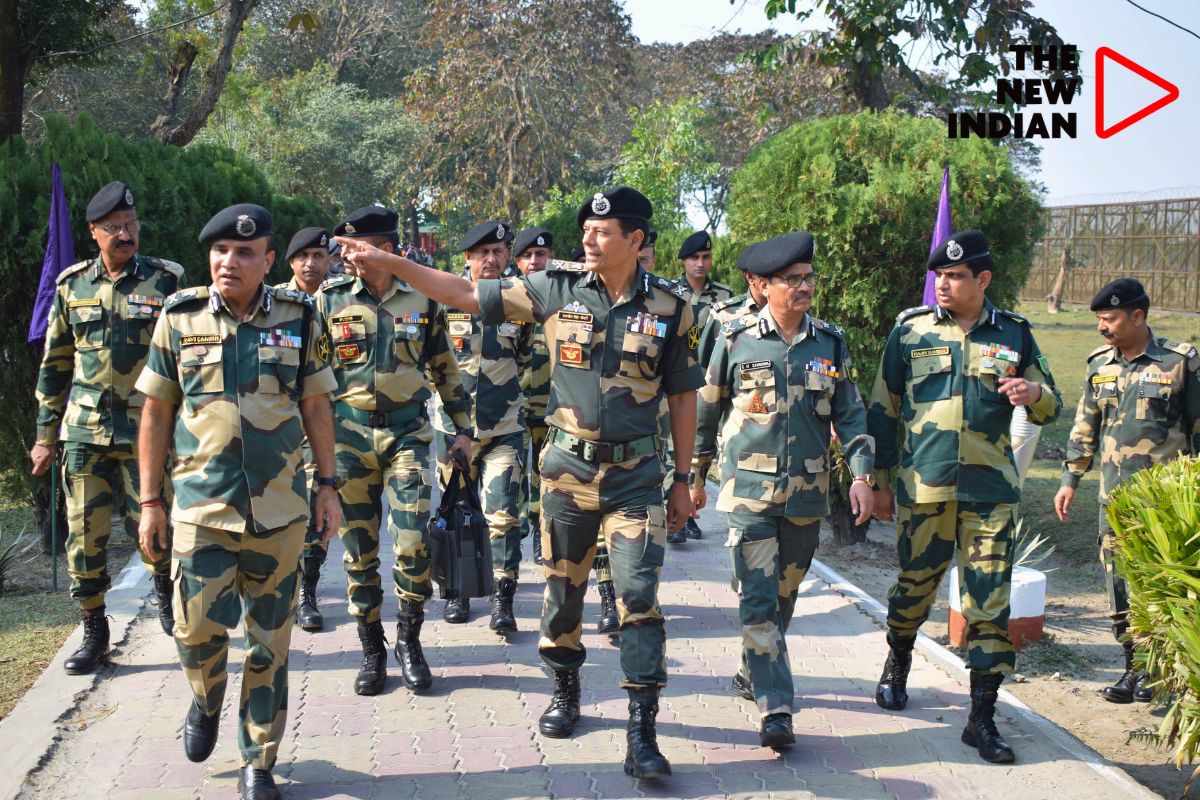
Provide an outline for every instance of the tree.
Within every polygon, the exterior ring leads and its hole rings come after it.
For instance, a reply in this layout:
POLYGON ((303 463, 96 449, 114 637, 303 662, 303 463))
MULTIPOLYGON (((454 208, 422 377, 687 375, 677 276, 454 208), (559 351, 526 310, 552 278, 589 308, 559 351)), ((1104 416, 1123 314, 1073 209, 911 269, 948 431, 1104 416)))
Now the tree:
POLYGON ((892 105, 893 95, 888 86, 888 74, 898 74, 911 83, 920 94, 939 99, 989 83, 1013 70, 1013 56, 1008 49, 1015 44, 1030 44, 1043 47, 1064 44, 1053 26, 1031 12, 1027 0, 813 0, 800 10, 798 0, 767 0, 765 8, 768 20, 787 13, 805 21, 818 10, 833 23, 833 29, 801 34, 769 54, 769 58, 811 57, 837 70, 840 85, 863 109, 882 110, 892 105), (952 66, 957 74, 943 86, 928 80, 910 64, 914 49, 923 44, 931 47, 933 67, 952 66))
POLYGON ((0 144, 21 133, 24 116, 25 91, 34 74, 40 60, 47 60, 53 55, 55 64, 79 63, 92 58, 94 50, 109 40, 108 30, 101 23, 124 8, 122 0, 0 0, 0 60, 0 144))
POLYGON ((615 0, 498 0, 486 4, 468 0, 431 0, 421 37, 439 53, 435 64, 418 70, 408 79, 408 103, 429 126, 434 147, 426 171, 426 185, 432 187, 435 210, 456 207, 482 218, 500 214, 516 225, 529 202, 542 198, 553 184, 573 184, 577 173, 605 155, 602 145, 613 119, 627 120, 622 101, 630 70, 629 20, 615 0))

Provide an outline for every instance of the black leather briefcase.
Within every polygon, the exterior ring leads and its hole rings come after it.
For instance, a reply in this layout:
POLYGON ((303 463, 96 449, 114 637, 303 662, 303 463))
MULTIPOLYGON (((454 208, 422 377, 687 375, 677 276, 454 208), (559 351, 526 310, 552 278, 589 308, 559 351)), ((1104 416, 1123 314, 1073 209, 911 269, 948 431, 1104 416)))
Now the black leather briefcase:
POLYGON ((488 528, 483 514, 477 488, 457 465, 453 469, 447 484, 442 487, 442 498, 439 506, 428 524, 432 577, 438 583, 441 597, 488 597, 494 592, 491 551, 488 528))

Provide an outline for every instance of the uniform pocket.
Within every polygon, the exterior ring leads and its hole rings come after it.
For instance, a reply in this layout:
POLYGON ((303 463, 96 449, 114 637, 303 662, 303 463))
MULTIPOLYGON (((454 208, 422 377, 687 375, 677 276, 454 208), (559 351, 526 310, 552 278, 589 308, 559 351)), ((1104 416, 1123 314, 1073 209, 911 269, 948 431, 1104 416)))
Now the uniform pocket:
POLYGON ((295 348, 268 346, 260 346, 258 350, 259 374, 259 391, 268 394, 278 394, 292 391, 296 384, 299 366, 299 350, 295 348))
POLYGON ((775 410, 777 402, 776 376, 772 368, 740 371, 737 384, 737 393, 733 399, 733 404, 741 413, 753 419, 765 420, 775 410))
POLYGON ((666 515, 664 506, 652 505, 646 508, 647 515, 645 523, 642 562, 661 567, 665 561, 666 525, 666 515))
POLYGON ((99 392, 78 385, 72 388, 70 399, 64 417, 64 423, 69 426, 85 428, 91 428, 99 424, 99 414, 98 410, 99 398, 99 392))
POLYGON ((832 401, 836 386, 835 378, 810 370, 805 370, 804 385, 812 413, 822 420, 829 420, 832 416, 832 401))
POLYGON ((425 342, 426 334, 425 325, 415 324, 396 323, 393 339, 393 354, 400 363, 407 364, 418 364, 425 342))
POLYGON ((912 399, 914 403, 933 402, 948 399, 951 395, 953 359, 950 354, 930 356, 913 359, 911 363, 912 385, 912 399))
POLYGON ((775 502, 778 491, 779 475, 779 460, 776 455, 750 452, 742 452, 737 455, 734 482, 734 497, 766 503, 775 502))
POLYGON ((69 308, 68 319, 74 335, 76 350, 98 349, 104 346, 104 336, 105 328, 103 308, 97 303, 96 305, 78 306, 69 308))
POLYGON ((1172 394, 1172 386, 1164 384, 1143 383, 1138 385, 1138 396, 1136 406, 1136 415, 1138 420, 1145 421, 1165 421, 1169 407, 1172 394))
POLYGON ((469 319, 461 320, 450 318, 447 324, 448 332, 452 347, 456 354, 465 355, 472 353, 473 325, 469 319))
POLYGON ((180 383, 183 394, 188 395, 224 392, 222 349, 222 345, 214 345, 185 346, 179 360, 180 383))
POLYGON ((650 334, 626 331, 623 338, 622 349, 621 374, 626 377, 652 379, 656 376, 661 355, 662 340, 650 334))

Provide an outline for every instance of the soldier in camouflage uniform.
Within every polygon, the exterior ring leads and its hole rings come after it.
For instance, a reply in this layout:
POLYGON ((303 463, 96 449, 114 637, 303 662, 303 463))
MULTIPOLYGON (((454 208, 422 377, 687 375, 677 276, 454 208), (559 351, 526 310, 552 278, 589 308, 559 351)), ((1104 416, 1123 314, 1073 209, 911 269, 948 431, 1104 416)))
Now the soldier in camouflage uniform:
MULTIPOLYGON (((302 443, 306 476, 310 490, 310 508, 314 510, 309 522, 302 561, 302 576, 296 613, 296 624, 307 632, 323 629, 323 618, 319 609, 316 593, 321 568, 327 557, 327 544, 318 528, 315 507, 317 494, 316 469, 307 440, 302 443)), ((293 236, 285 253, 285 258, 294 275, 287 282, 276 285, 275 289, 285 289, 314 295, 327 276, 331 259, 329 250, 330 236, 326 229, 318 227, 309 227, 301 230, 293 236)))
POLYGON ((649 201, 637 190, 620 187, 596 195, 582 206, 576 218, 582 230, 587 265, 553 265, 547 271, 513 280, 470 282, 456 276, 424 270, 412 262, 349 243, 349 264, 388 269, 449 306, 480 314, 490 325, 509 319, 544 323, 552 364, 549 443, 541 453, 543 550, 547 583, 539 651, 554 672, 555 692, 538 725, 544 736, 569 737, 579 716, 579 672, 586 655, 580 640, 583 603, 598 529, 607 537, 621 620, 621 663, 630 697, 625 772, 638 778, 670 775, 670 766, 657 747, 655 724, 659 688, 666 684, 664 621, 657 600, 657 582, 664 556, 666 523, 679 526, 691 510, 687 472, 677 473, 665 515, 661 499, 662 464, 658 439, 659 399, 668 394, 675 454, 690 466, 699 373, 686 337, 694 322, 680 287, 639 269, 635 258, 652 213, 649 201))
MULTIPOLYGON (((118 180, 104 186, 89 202, 86 214, 90 233, 100 249, 99 257, 70 266, 60 274, 48 323, 46 346, 36 388, 38 407, 36 443, 30 452, 35 476, 50 470, 58 441, 64 441, 63 474, 68 518, 67 565, 71 581, 71 596, 81 605, 84 633, 82 646, 65 660, 65 670, 72 675, 92 673, 108 649, 109 631, 105 613, 105 595, 110 583, 106 555, 114 503, 119 501, 126 534, 135 540, 141 511, 135 444, 143 397, 133 386, 146 360, 155 319, 160 315, 165 297, 185 285, 182 267, 174 262, 138 255, 138 221, 131 190, 118 180)), ((174 624, 169 556, 139 553, 152 574, 162 628, 170 636, 174 624)))
MULTIPOLYGON (((208 244, 212 286, 178 292, 167 300, 153 336, 151 352, 136 387, 147 395, 138 440, 141 485, 156 496, 173 426, 175 445, 172 560, 178 621, 174 632, 181 665, 195 695, 183 725, 184 752, 191 761, 205 761, 215 746, 227 681, 228 629, 244 623, 246 643, 239 708, 240 791, 245 799, 270 800, 280 797, 271 774, 286 726, 289 652, 299 562, 310 512, 300 441, 307 433, 318 468, 317 524, 327 538, 337 529, 341 514, 335 486, 332 423, 328 393, 336 384, 316 344, 321 333, 309 295, 262 284, 275 256, 271 215, 259 205, 239 204, 217 213, 199 234, 200 243, 208 244)), ((161 496, 142 500, 141 545, 149 551, 166 550, 166 513, 161 496)))
POLYGON ((1116 541, 1107 513, 1110 494, 1120 483, 1142 469, 1186 455, 1200 455, 1200 359, 1194 346, 1154 336, 1147 322, 1150 300, 1139 281, 1120 278, 1101 289, 1090 305, 1098 320, 1098 329, 1107 343, 1089 354, 1084 383, 1064 463, 1061 486, 1053 502, 1060 519, 1066 522, 1079 482, 1098 455, 1101 468, 1099 530, 1100 558, 1104 569, 1114 636, 1124 649, 1125 671, 1115 685, 1103 689, 1105 699, 1115 703, 1148 702, 1154 697, 1144 674, 1134 669, 1134 646, 1128 635, 1128 590, 1114 559, 1116 541))
MULTIPOLYGON (((715 304, 729 299, 733 295, 732 288, 708 278, 713 266, 711 237, 706 231, 697 231, 686 237, 677 255, 682 262, 683 276, 678 283, 689 291, 689 302, 692 308, 695 326, 689 333, 689 342, 699 357, 701 333, 709 319, 711 308, 715 304)), ((687 538, 700 539, 703 533, 694 517, 689 517, 683 528, 668 535, 668 543, 683 544, 687 538)), ((702 360, 699 365, 703 369, 707 366, 702 360)))
MULTIPOLYGON (((520 515, 521 488, 525 477, 525 406, 521 380, 530 362, 534 325, 508 320, 496 325, 484 325, 476 315, 452 309, 445 310, 450 338, 465 390, 472 400, 474 437, 468 478, 479 485, 482 510, 488 525, 496 587, 491 600, 490 629, 501 635, 516 632, 513 602, 517 586, 521 556, 520 515)), ((500 278, 508 263, 510 228, 501 221, 479 223, 466 233, 459 248, 467 260, 467 277, 473 281, 500 278)), ((439 469, 444 485, 450 479, 452 467, 449 452, 454 424, 439 405, 436 426, 439 469)), ((469 617, 469 598, 457 594, 447 600, 443 616, 448 623, 466 623, 469 617)))
POLYGON ((829 449, 831 427, 837 431, 855 478, 851 488, 851 505, 863 523, 872 513, 873 442, 866 432, 866 410, 856 386, 848 377, 849 355, 841 329, 808 315, 815 279, 812 267, 814 245, 811 235, 797 231, 750 246, 739 256, 738 265, 752 274, 751 286, 769 301, 756 315, 745 314, 728 322, 716 342, 699 397, 697 454, 693 463, 693 498, 698 509, 706 504, 704 480, 715 454, 718 428, 725 430, 723 479, 716 508, 728 512, 734 577, 739 587, 743 666, 734 680, 736 693, 756 699, 761 717, 760 740, 764 747, 785 747, 795 742, 792 726, 794 691, 786 639, 798 592, 818 545, 820 520, 828 513, 829 449))
MULTIPOLYGON (((463 388, 456 362, 449 346, 444 313, 427 297, 388 274, 378 270, 358 277, 346 273, 326 280, 315 299, 331 343, 330 361, 337 381, 334 409, 338 475, 346 480, 341 492, 346 516, 340 535, 344 545, 350 613, 355 617, 364 657, 353 688, 359 695, 376 695, 385 687, 387 654, 381 618, 383 594, 379 577, 382 501, 386 497, 396 562, 393 575, 399 612, 395 651, 405 686, 416 693, 430 688, 432 677, 419 640, 425 604, 433 592, 427 527, 431 490, 428 455, 433 434, 425 412, 432 383, 459 433, 452 449, 469 457, 471 403, 463 388)), ((339 235, 392 250, 397 246, 397 213, 378 206, 356 209, 334 232, 339 235)))
POLYGON ((656 243, 658 233, 656 229, 651 228, 648 232, 638 252, 637 260, 640 267, 647 273, 654 273, 656 266, 656 243))
POLYGON ((906 684, 916 632, 928 615, 941 578, 956 553, 963 583, 962 608, 966 619, 972 707, 962 739, 988 761, 1009 762, 1015 757, 994 724, 995 701, 1004 674, 1012 671, 1016 657, 1007 631, 1014 517, 1021 495, 1009 435, 1012 408, 1025 405, 1031 423, 1041 426, 1057 417, 1062 402, 1025 318, 993 306, 984 295, 994 269, 986 236, 977 230, 952 234, 930 256, 926 267, 936 273, 937 305, 911 309, 900 314, 885 346, 868 411, 869 430, 876 442, 879 492, 875 505, 876 518, 891 518, 890 471, 899 465, 898 580, 889 592, 887 639, 890 649, 875 697, 881 707, 899 711, 907 702, 906 684))

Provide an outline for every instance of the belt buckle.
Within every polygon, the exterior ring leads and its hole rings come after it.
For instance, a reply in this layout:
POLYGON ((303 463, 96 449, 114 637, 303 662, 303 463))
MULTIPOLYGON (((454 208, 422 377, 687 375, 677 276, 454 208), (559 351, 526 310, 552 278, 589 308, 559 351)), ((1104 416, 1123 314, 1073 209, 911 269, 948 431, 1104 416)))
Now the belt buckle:
POLYGON ((613 463, 613 457, 614 448, 612 444, 607 442, 594 442, 596 456, 595 463, 613 463))
POLYGON ((380 428, 387 426, 387 416, 386 412, 371 411, 368 415, 368 423, 371 427, 380 428))

